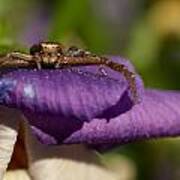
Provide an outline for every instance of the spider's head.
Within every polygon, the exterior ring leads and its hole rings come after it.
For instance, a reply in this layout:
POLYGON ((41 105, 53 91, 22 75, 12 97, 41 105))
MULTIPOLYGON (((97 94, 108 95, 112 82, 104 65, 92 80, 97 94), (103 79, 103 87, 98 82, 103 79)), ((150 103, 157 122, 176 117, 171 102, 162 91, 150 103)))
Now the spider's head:
POLYGON ((30 49, 30 54, 33 55, 39 54, 54 55, 59 55, 63 54, 64 49, 63 45, 59 43, 43 42, 41 43, 32 45, 30 49))
POLYGON ((51 64, 55 62, 58 57, 64 54, 64 49, 63 45, 59 43, 43 42, 42 43, 36 44, 33 45, 30 49, 30 54, 36 56, 40 56, 42 59, 44 63, 51 64))

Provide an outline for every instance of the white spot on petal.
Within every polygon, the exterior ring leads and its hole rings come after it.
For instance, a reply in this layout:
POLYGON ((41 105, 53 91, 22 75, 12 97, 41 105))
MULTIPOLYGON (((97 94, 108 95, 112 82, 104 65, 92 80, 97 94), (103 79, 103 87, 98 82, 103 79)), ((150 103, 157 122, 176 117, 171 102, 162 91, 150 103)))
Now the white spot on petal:
POLYGON ((24 88, 24 94, 25 96, 30 98, 34 98, 35 94, 34 90, 32 86, 33 85, 26 85, 24 88))

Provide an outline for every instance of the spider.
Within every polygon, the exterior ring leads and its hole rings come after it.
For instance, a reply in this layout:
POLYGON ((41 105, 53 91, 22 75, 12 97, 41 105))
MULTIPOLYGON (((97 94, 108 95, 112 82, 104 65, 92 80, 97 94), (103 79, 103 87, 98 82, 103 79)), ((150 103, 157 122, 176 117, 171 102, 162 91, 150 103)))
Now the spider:
POLYGON ((128 68, 123 64, 119 64, 110 60, 109 58, 105 57, 98 56, 91 53, 82 49, 80 49, 74 46, 68 47, 70 48, 65 48, 62 44, 58 43, 47 42, 43 42, 38 44, 33 45, 30 49, 30 53, 28 54, 23 53, 19 52, 12 52, 5 55, 1 55, 0 58, 0 68, 29 68, 46 69, 51 68, 56 69, 71 66, 76 66, 97 65, 101 65, 106 66, 122 74, 128 82, 130 90, 131 91, 134 102, 137 102, 138 96, 135 79, 136 77, 134 73, 128 70, 128 68))

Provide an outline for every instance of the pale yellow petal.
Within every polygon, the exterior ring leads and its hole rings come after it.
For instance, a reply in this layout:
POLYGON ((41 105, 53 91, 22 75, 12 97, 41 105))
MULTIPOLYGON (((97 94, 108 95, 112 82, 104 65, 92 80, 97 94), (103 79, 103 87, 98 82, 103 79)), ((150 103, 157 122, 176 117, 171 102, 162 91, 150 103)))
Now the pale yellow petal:
POLYGON ((0 106, 0 180, 2 179, 7 167, 9 162, 11 158, 12 153, 14 148, 14 145, 16 141, 18 126, 19 117, 21 116, 19 112, 15 110, 0 106))
POLYGON ((28 131, 27 140, 27 144, 29 159, 29 172, 33 179, 34 180, 77 180, 102 180, 100 179, 107 180, 119 180, 119 176, 114 172, 105 168, 101 162, 97 153, 89 149, 82 145, 72 145, 64 146, 66 145, 53 147, 51 145, 50 147, 40 144, 28 131))
POLYGON ((180 36, 180 1, 178 0, 159 0, 154 3, 154 5, 149 14, 149 19, 151 24, 153 28, 157 30, 161 36, 167 35, 170 34, 175 34, 179 36, 180 36))
POLYGON ((3 180, 31 180, 31 179, 27 171, 25 170, 9 170, 11 171, 7 171, 4 176, 3 180))

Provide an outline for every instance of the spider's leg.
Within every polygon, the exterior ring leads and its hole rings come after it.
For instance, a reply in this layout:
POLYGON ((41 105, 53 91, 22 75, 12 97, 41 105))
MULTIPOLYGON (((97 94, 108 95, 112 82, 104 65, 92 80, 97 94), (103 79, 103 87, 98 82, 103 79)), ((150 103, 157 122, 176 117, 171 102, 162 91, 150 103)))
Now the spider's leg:
POLYGON ((36 65, 39 71, 40 70, 42 69, 41 64, 39 61, 35 61, 36 65))
POLYGON ((89 57, 77 57, 67 56, 65 57, 59 57, 59 59, 57 61, 57 67, 60 66, 58 67, 65 66, 81 66, 90 65, 103 64, 97 60, 99 60, 99 58, 89 57))
POLYGON ((134 102, 137 103, 138 101, 138 94, 136 84, 136 77, 135 73, 129 70, 124 64, 120 64, 112 61, 107 58, 102 57, 102 61, 104 64, 105 65, 112 69, 121 73, 125 78, 128 82, 130 90, 132 94, 134 102))
POLYGON ((20 60, 26 62, 28 62, 30 64, 36 64, 36 65, 39 70, 42 69, 41 66, 40 59, 34 56, 28 54, 16 52, 12 52, 12 53, 7 54, 7 58, 8 57, 14 61, 19 59, 20 60))
POLYGON ((7 55, 0 55, 0 64, 6 61, 7 61, 8 57, 7 59, 7 55))
POLYGON ((54 69, 60 69, 62 66, 60 62, 57 62, 54 67, 56 68, 54 69))
POLYGON ((14 60, 15 59, 23 60, 24 61, 28 61, 26 62, 30 61, 33 61, 33 56, 28 54, 17 52, 13 52, 9 53, 6 55, 8 59, 9 58, 14 60))
POLYGON ((66 64, 56 63, 54 67, 56 69, 64 69, 64 68, 72 70, 72 66, 68 64, 66 64))
POLYGON ((7 59, 7 60, 1 63, 0 66, 0 70, 1 68, 5 69, 8 68, 6 69, 11 68, 30 68, 34 67, 34 64, 32 64, 26 61, 18 59, 12 59, 14 60, 10 59, 7 59))
MULTIPOLYGON (((59 57, 56 62, 54 66, 56 70, 57 69, 63 68, 62 67, 67 65, 67 66, 72 64, 69 64, 66 57, 59 57)), ((69 57, 68 60, 70 60, 69 57)))
POLYGON ((78 66, 91 65, 99 65, 108 67, 111 69, 116 71, 120 73, 124 76, 127 81, 129 85, 130 90, 132 94, 134 102, 136 103, 138 100, 138 94, 136 84, 136 79, 135 73, 130 71, 124 64, 119 64, 115 62, 114 62, 109 59, 105 57, 91 56, 87 56, 85 57, 68 57, 60 58, 59 60, 59 64, 62 65, 78 66))
POLYGON ((33 61, 33 56, 30 55, 17 52, 12 52, 0 57, 0 68, 33 68, 35 63, 34 59, 33 61))
POLYGON ((58 63, 55 64, 55 69, 59 69, 60 68, 60 64, 58 63))
POLYGON ((21 62, 25 61, 28 62, 32 61, 32 56, 30 56, 30 55, 17 52, 11 52, 13 53, 9 53, 4 55, 0 55, 0 65, 3 64, 14 64, 18 62, 16 61, 21 61, 21 62))

